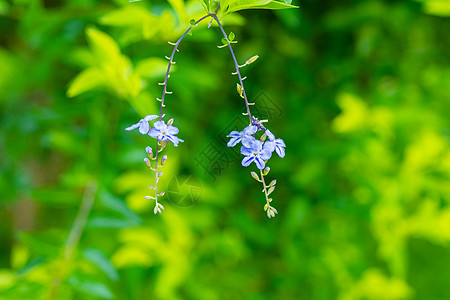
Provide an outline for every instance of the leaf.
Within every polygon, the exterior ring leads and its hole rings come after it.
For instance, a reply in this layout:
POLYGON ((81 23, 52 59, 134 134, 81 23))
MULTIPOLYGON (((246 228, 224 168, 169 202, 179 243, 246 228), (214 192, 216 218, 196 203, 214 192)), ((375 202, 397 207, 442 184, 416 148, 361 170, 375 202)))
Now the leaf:
POLYGON ((147 9, 141 6, 135 5, 129 5, 123 7, 119 9, 114 10, 102 16, 99 20, 100 23, 105 25, 123 27, 121 26, 140 25, 156 18, 147 10, 147 9))
POLYGON ((103 74, 97 67, 93 67, 86 69, 79 73, 71 83, 67 92, 67 97, 74 97, 82 93, 93 89, 99 87, 105 86, 106 84, 103 74))
POLYGON ((227 45, 228 44, 228 40, 226 38, 222 38, 221 41, 223 44, 223 45, 227 45))
POLYGON ((447 17, 450 16, 450 2, 447 0, 429 0, 424 3, 424 9, 425 13, 429 14, 443 17, 447 17))
POLYGON ((140 217, 129 208, 125 203, 125 202, 111 194, 105 190, 101 190, 98 194, 98 195, 100 202, 103 206, 108 208, 119 213, 126 218, 135 220, 139 222, 141 221, 140 217))
POLYGON ((185 8, 184 1, 182 0, 168 0, 169 3, 175 11, 182 22, 182 23, 186 23, 188 22, 188 18, 186 14, 186 10, 185 8))
POLYGON ((295 8, 299 7, 282 2, 270 0, 231 0, 226 2, 226 5, 229 5, 228 9, 225 5, 225 14, 242 10, 249 9, 280 9, 295 8))
POLYGON ((96 266, 108 276, 111 280, 116 281, 117 281, 119 277, 117 271, 113 265, 103 252, 98 249, 92 248, 87 248, 82 252, 82 256, 96 266))
POLYGON ((231 42, 232 41, 235 39, 235 34, 232 32, 230 32, 228 38, 231 42))
POLYGON ((254 6, 260 5, 264 5, 268 3, 273 0, 228 0, 222 2, 222 9, 225 10, 225 14, 230 13, 236 11, 250 8, 254 6))
POLYGON ((86 294, 87 294, 104 299, 112 299, 113 295, 109 288, 104 284, 102 283, 84 279, 80 279, 79 277, 73 276, 69 278, 69 284, 71 285, 77 290, 86 294))
MULTIPOLYGON (((151 58, 144 59, 138 62, 135 69, 135 72, 140 75, 147 78, 157 78, 164 77, 167 71, 168 65, 168 61, 164 59, 157 57, 149 57, 151 58)), ((174 65, 170 67, 172 72, 176 66, 174 65)))
POLYGON ((265 5, 254 7, 252 8, 257 9, 268 9, 272 10, 285 9, 294 8, 298 8, 300 7, 296 6, 284 3, 284 2, 273 1, 265 5))
POLYGON ((96 59, 100 62, 105 62, 114 63, 118 61, 121 57, 120 49, 116 42, 110 36, 105 33, 94 28, 88 28, 86 31, 87 36, 90 47, 96 59))
POLYGON ((93 217, 89 219, 86 225, 87 228, 108 229, 117 229, 128 228, 139 225, 140 221, 127 219, 122 219, 110 217, 105 217, 100 216, 96 217, 93 217))

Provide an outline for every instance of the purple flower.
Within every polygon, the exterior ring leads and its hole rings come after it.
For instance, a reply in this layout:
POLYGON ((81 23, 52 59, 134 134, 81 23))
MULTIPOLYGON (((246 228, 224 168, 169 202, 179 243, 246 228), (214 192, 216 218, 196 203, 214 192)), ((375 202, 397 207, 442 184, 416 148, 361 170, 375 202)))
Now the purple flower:
POLYGON ((147 134, 151 137, 157 138, 158 141, 170 141, 175 145, 173 146, 178 146, 179 141, 180 142, 185 142, 182 140, 175 136, 175 135, 179 133, 179 131, 177 127, 171 125, 167 125, 164 121, 160 120, 161 121, 157 121, 152 125, 154 126, 147 134))
POLYGON ((241 154, 245 155, 246 156, 242 161, 242 165, 246 167, 250 165, 252 163, 250 162, 255 162, 256 165, 258 169, 264 169, 265 165, 265 161, 269 159, 271 156, 271 151, 267 147, 263 147, 263 143, 259 140, 255 139, 250 145, 250 147, 241 146, 241 154))
POLYGON ((278 155, 282 158, 285 156, 285 149, 284 149, 286 146, 283 140, 279 138, 275 140, 275 136, 267 129, 265 132, 266 135, 269 139, 269 141, 266 141, 264 147, 267 143, 267 149, 272 149, 271 152, 272 152, 275 150, 278 155))
POLYGON ((227 144, 228 147, 233 147, 240 142, 241 142, 243 146, 249 148, 254 140, 253 134, 255 134, 258 130, 257 126, 253 125, 248 125, 244 130, 240 132, 236 131, 232 131, 227 137, 231 137, 230 141, 227 144))
POLYGON ((146 134, 149 132, 150 128, 149 121, 150 121, 159 117, 160 116, 154 115, 148 115, 142 119, 137 123, 131 126, 126 128, 125 130, 129 131, 139 127, 139 132, 142 134, 146 134))

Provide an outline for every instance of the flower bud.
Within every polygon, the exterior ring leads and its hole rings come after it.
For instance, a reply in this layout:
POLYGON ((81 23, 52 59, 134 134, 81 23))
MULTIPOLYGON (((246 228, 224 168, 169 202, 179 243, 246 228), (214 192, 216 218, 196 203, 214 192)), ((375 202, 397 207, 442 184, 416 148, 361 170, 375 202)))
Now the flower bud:
POLYGON ((256 55, 252 57, 245 62, 246 65, 248 65, 252 63, 258 59, 259 57, 260 56, 256 55))
POLYGON ((172 118, 168 120, 167 125, 172 125, 174 121, 174 119, 172 118))
POLYGON ((146 163, 149 168, 153 168, 152 167, 150 160, 148 158, 144 158, 144 162, 146 163))
POLYGON ((266 167, 263 172, 264 177, 265 176, 269 173, 270 169, 270 167, 266 167))
POLYGON ((163 171, 159 171, 157 174, 158 177, 161 177, 163 175, 163 171))
POLYGON ((256 173, 252 171, 251 174, 251 175, 255 180, 260 181, 261 181, 256 173))
POLYGON ((164 155, 161 160, 161 165, 164 165, 167 159, 167 155, 164 155))

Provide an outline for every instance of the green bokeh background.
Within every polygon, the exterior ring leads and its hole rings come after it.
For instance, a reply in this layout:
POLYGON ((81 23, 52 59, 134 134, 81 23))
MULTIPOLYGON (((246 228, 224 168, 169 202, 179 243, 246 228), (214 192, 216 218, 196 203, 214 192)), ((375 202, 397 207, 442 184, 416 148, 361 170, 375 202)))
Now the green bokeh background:
POLYGON ((143 162, 146 145, 155 146, 151 138, 123 130, 147 114, 157 113, 162 88, 157 85, 163 78, 171 45, 187 29, 190 19, 202 17, 200 2, 165 1, 15 0, 0 3, 0 299, 426 299, 450 299, 450 19, 450 4, 445 0, 343 0, 301 1, 299 9, 278 11, 246 10, 224 18, 225 31, 234 31, 238 44, 232 44, 240 64, 254 55, 260 56, 256 62, 242 69, 248 98, 256 103, 253 114, 262 119, 268 118, 271 131, 286 142, 286 157, 272 156, 268 180, 278 179, 272 202, 280 214, 269 220, 263 209, 265 202, 260 185, 249 174, 256 167, 243 168, 234 149, 226 148, 226 135, 233 127, 246 125, 243 102, 237 93, 232 59, 227 49, 217 49, 222 37, 218 28, 203 22, 182 42, 170 80, 165 112, 180 130, 179 137, 186 141, 177 148, 170 145, 164 150, 168 157, 160 184, 167 193, 162 199, 164 214, 154 216, 152 202, 143 198, 154 178, 143 162), (67 237, 82 228, 79 244, 67 237), (93 197, 92 209, 79 207, 93 197), (82 214, 89 212, 86 224, 82 214))

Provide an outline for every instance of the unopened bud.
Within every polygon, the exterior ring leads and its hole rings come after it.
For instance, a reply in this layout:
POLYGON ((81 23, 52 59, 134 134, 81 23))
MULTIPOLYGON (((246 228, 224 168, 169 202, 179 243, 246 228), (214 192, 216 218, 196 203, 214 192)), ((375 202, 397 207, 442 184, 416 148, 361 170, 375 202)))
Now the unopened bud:
POLYGON ((256 173, 252 171, 251 174, 251 175, 255 180, 260 181, 261 181, 256 173))
POLYGON ((248 65, 256 61, 259 57, 260 56, 256 55, 247 60, 245 64, 248 65))
POLYGON ((149 168, 153 168, 152 167, 150 160, 148 158, 144 158, 144 162, 146 163, 149 168))
POLYGON ((243 89, 241 85, 239 84, 237 84, 237 90, 239 94, 242 98, 244 98, 243 93, 243 89))
POLYGON ((161 165, 164 165, 167 159, 167 155, 164 155, 161 160, 161 165))
POLYGON ((174 121, 174 119, 172 118, 168 120, 167 125, 172 125, 174 121))
POLYGON ((161 177, 163 174, 162 170, 161 172, 160 170, 157 174, 158 177, 161 177))
POLYGON ((270 167, 266 167, 263 172, 263 174, 264 176, 268 174, 270 170, 270 167))

